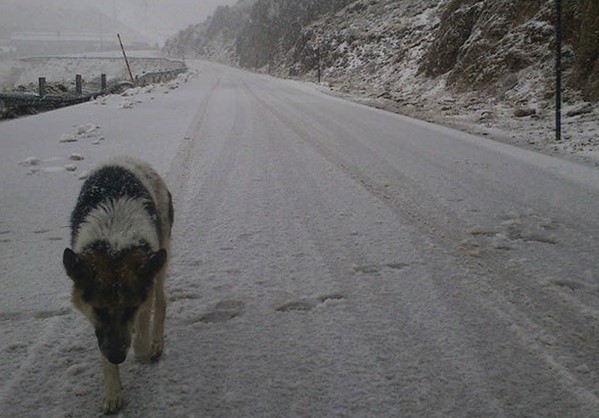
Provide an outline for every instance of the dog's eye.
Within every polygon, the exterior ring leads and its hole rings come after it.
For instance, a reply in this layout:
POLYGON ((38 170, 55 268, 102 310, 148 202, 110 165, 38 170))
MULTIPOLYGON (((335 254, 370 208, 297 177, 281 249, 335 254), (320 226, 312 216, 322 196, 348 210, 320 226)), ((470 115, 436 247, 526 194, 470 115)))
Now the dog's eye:
POLYGON ((104 308, 94 308, 94 313, 98 319, 102 322, 109 322, 110 320, 110 316, 108 310, 104 308))

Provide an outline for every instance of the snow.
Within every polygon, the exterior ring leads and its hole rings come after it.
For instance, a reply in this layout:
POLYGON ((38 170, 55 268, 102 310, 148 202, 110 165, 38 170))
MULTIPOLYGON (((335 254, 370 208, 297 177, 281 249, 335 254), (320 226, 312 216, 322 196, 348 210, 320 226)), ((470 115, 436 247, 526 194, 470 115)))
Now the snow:
POLYGON ((68 219, 86 172, 116 154, 129 154, 150 162, 164 177, 175 199, 173 257, 167 281, 166 353, 156 365, 141 365, 130 358, 120 367, 126 401, 121 416, 281 417, 286 416, 439 416, 593 416, 599 408, 599 365, 597 357, 599 306, 596 255, 599 250, 599 171, 584 165, 331 97, 312 85, 247 73, 206 62, 191 62, 191 72, 169 83, 129 90, 126 95, 107 96, 90 103, 0 123, 0 326, 0 375, 0 416, 101 417, 102 380, 99 353, 91 326, 70 306, 70 283, 61 266, 61 253, 69 243, 68 219))

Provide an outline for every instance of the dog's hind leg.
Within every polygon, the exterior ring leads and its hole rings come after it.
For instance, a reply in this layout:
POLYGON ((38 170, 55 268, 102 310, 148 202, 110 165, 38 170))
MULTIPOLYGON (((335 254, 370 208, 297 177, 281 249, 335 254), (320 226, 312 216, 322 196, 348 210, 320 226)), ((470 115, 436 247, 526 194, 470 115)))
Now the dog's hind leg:
POLYGON ((164 327, 166 312, 166 303, 164 291, 164 284, 166 273, 166 265, 157 276, 154 288, 154 296, 155 300, 154 307, 153 334, 152 338, 151 359, 152 361, 156 361, 162 355, 164 346, 164 327))
POLYGON ((135 333, 133 345, 136 359, 142 362, 147 362, 152 358, 152 353, 150 343, 150 316, 152 308, 154 291, 153 290, 148 299, 139 309, 135 324, 135 333))
POLYGON ((102 355, 103 370, 105 385, 105 390, 103 404, 104 413, 109 414, 116 413, 122 407, 123 403, 122 387, 120 379, 118 365, 112 364, 102 355))

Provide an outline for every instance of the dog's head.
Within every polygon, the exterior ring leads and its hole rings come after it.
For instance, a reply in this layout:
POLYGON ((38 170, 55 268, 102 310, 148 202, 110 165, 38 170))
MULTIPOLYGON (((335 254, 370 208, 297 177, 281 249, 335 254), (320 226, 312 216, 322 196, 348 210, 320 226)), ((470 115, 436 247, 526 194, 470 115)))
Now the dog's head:
POLYGON ((107 248, 90 249, 78 254, 68 248, 63 251, 63 263, 67 274, 74 282, 72 298, 74 304, 94 325, 99 347, 103 355, 112 363, 119 364, 125 360, 131 341, 132 326, 139 307, 146 301, 151 291, 154 279, 165 263, 167 257, 166 250, 162 249, 156 252, 150 252, 140 248, 133 248, 114 253, 107 248))

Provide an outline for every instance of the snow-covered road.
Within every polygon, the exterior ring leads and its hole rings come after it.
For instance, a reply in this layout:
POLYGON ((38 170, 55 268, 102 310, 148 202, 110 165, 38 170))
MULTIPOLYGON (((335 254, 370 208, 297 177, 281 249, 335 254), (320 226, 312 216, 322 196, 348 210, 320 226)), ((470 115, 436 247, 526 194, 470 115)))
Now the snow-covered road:
POLYGON ((120 368, 126 395, 123 417, 594 417, 599 415, 599 210, 599 171, 330 97, 311 86, 199 62, 190 64, 197 76, 66 109, 0 124, 0 417, 84 417, 101 415, 102 382, 98 350, 91 326, 69 306, 70 283, 61 269, 61 254, 68 241, 68 217, 81 185, 80 174, 114 153, 128 153, 150 161, 165 177, 175 197, 173 259, 167 285, 166 353, 159 363, 146 367, 130 359, 120 368))

